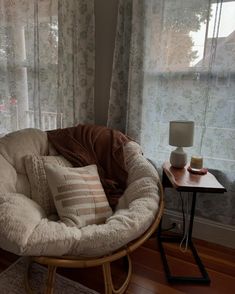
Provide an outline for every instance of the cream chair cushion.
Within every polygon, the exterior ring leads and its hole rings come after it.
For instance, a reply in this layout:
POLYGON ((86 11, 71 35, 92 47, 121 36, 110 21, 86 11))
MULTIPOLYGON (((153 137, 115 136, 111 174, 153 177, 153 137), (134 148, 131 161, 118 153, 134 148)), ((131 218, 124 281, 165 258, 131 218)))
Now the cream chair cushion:
POLYGON ((46 133, 35 129, 28 129, 12 133, 0 139, 0 247, 4 249, 20 255, 43 256, 51 256, 74 255, 80 257, 86 256, 97 257, 109 254, 125 245, 143 234, 154 220, 158 211, 159 205, 158 184, 159 178, 157 172, 148 161, 144 158, 140 147, 137 143, 131 142, 127 144, 124 149, 124 154, 128 174, 127 187, 119 202, 118 206, 112 216, 107 219, 105 224, 95 225, 97 224, 90 225, 80 228, 68 226, 62 222, 54 221, 48 218, 43 208, 34 201, 30 199, 30 186, 25 168, 25 156, 32 154, 40 156, 47 156, 52 154, 48 142, 46 133))

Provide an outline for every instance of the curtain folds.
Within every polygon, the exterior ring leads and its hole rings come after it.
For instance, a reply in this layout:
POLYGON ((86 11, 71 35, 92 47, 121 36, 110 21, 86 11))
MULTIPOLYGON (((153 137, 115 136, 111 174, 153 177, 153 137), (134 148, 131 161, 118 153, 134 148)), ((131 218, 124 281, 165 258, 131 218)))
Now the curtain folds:
POLYGON ((94 12, 94 0, 58 0, 58 48, 58 56, 59 60, 58 65, 58 113, 64 113, 64 125, 71 126, 78 122, 83 123, 94 123, 94 92, 95 50, 94 39, 95 41, 94 12))
POLYGON ((94 76, 94 0, 44 0, 38 1, 22 0, 14 1, 0 0, 0 133, 5 133, 28 127, 36 127, 44 130, 70 126, 80 123, 93 123, 94 113, 94 96, 93 92, 94 76))
POLYGON ((127 130, 137 141, 139 138, 139 132, 141 124, 142 101, 142 97, 141 93, 143 88, 143 67, 144 53, 143 48, 144 44, 143 39, 145 38, 143 21, 144 19, 144 5, 142 5, 143 1, 139 1, 137 5, 132 5, 133 0, 121 1, 119 3, 118 19, 115 45, 112 80, 111 81, 111 97, 109 105, 108 121, 107 125, 125 132, 127 130), (133 28, 133 23, 135 24, 133 28))
MULTIPOLYGON (((221 195, 212 199, 208 196, 201 199, 198 205, 199 215, 230 224, 235 222, 234 216, 230 209, 235 209, 232 197, 235 190, 235 57, 235 1, 209 0, 183 0, 179 1, 169 0, 119 0, 118 20, 111 85, 108 119, 108 126, 120 129, 136 140, 142 145, 145 155, 157 161, 160 166, 163 161, 167 160, 172 149, 168 143, 169 120, 195 120, 196 127, 193 147, 186 150, 189 155, 202 155, 204 159, 204 165, 212 170, 229 191, 224 198, 216 204, 212 203, 218 200, 221 195)), ((168 208, 176 207, 174 202, 168 201, 168 208)))

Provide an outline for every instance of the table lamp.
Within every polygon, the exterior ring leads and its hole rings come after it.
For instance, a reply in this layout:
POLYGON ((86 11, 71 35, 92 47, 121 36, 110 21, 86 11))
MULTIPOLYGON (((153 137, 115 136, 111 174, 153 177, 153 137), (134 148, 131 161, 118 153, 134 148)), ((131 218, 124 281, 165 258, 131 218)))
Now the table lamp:
POLYGON ((169 136, 169 144, 172 146, 176 146, 177 148, 173 151, 171 153, 170 158, 170 162, 173 167, 180 168, 184 168, 187 162, 187 154, 184 152, 183 147, 188 147, 193 146, 194 130, 194 122, 192 121, 186 121, 179 120, 175 121, 170 121, 169 136))

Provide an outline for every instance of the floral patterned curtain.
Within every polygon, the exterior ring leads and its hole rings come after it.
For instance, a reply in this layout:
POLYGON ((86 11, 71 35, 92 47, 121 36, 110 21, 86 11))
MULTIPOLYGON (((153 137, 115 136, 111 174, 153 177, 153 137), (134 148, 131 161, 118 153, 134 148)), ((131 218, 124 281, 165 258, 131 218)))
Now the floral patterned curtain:
MULTIPOLYGON (((235 221, 234 217, 235 203, 232 199, 235 189, 235 53, 235 1, 209 0, 183 0, 179 1, 171 0, 119 0, 118 20, 111 87, 111 92, 108 117, 108 125, 122 130, 135 139, 142 145, 145 155, 155 160, 161 165, 163 161, 168 160, 172 148, 168 143, 169 120, 195 120, 196 127, 193 147, 186 150, 189 155, 202 155, 204 159, 204 165, 211 169, 228 190, 226 197, 217 196, 200 198, 198 205, 198 215, 231 224, 235 221)), ((176 207, 174 202, 168 201, 168 208, 176 207)))
POLYGON ((54 128, 71 126, 77 123, 93 122, 93 110, 94 58, 94 0, 10 0, 0 0, 0 133, 5 133, 28 127, 36 127, 45 130, 54 128))

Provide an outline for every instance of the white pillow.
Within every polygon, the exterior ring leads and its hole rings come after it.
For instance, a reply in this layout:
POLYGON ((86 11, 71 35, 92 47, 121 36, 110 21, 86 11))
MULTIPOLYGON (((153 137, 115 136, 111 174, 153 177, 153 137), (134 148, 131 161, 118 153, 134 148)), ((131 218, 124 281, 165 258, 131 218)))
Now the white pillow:
POLYGON ((106 219, 112 215, 112 211, 107 200, 106 196, 99 177, 96 164, 83 167, 74 168, 68 167, 64 167, 52 164, 45 164, 45 169, 49 186, 52 193, 59 217, 66 225, 71 226, 83 227, 92 224, 100 224, 104 223, 106 219))
POLYGON ((45 211, 47 215, 56 213, 56 209, 54 203, 47 181, 44 166, 45 163, 56 164, 56 165, 72 167, 72 164, 62 156, 48 156, 30 155, 26 155, 25 158, 25 166, 30 185, 31 195, 31 199, 40 205, 45 211))

